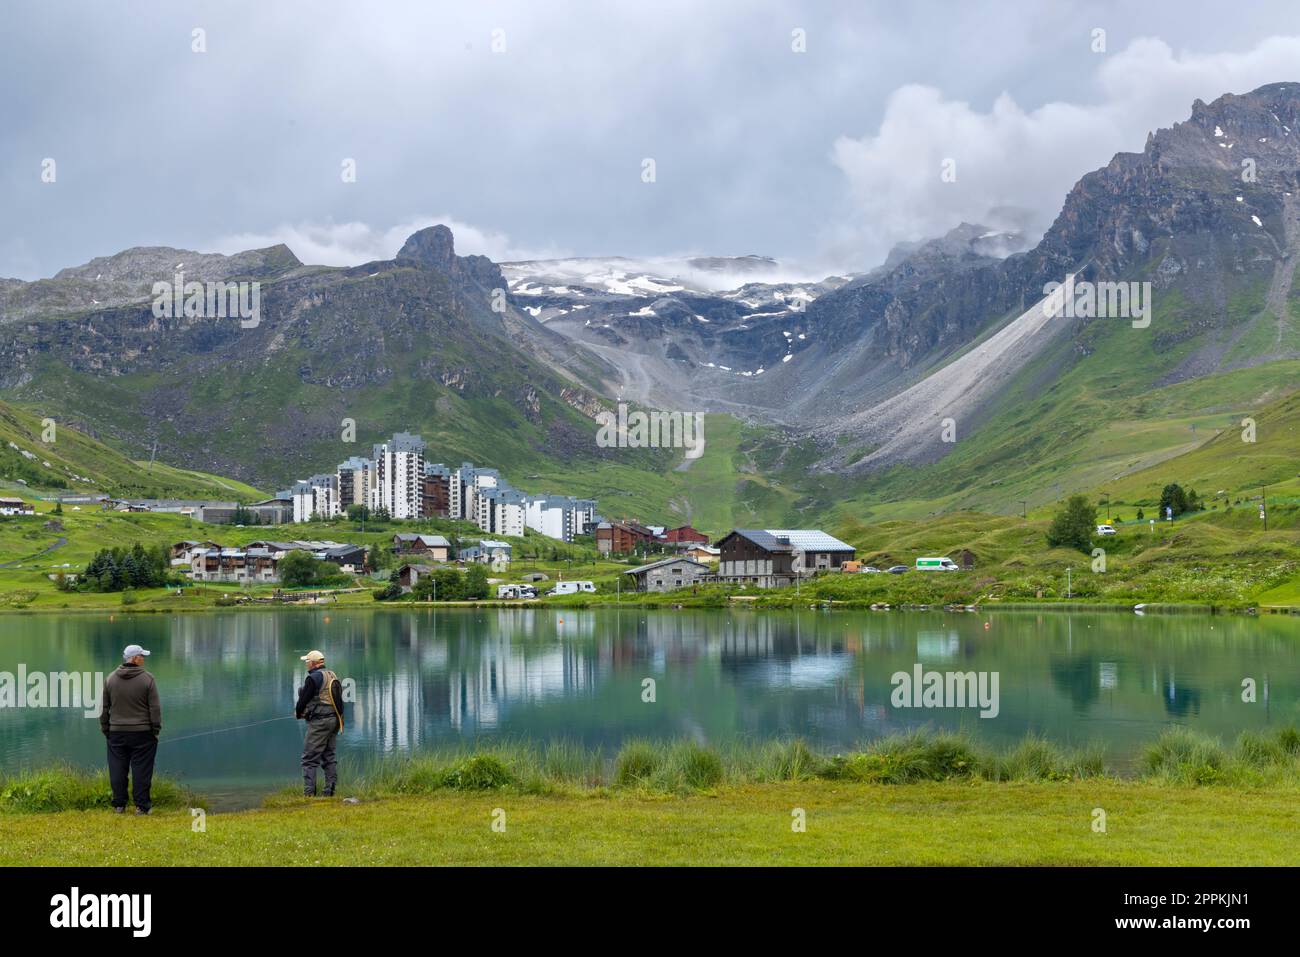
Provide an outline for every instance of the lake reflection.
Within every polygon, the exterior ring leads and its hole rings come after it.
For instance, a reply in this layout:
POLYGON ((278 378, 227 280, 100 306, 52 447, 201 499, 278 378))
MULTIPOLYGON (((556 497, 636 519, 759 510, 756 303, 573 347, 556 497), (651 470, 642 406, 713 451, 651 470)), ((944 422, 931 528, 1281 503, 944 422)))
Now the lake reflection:
MULTIPOLYGON (((1125 761, 1167 724, 1183 724, 1227 738, 1247 729, 1296 722, 1300 619, 1007 612, 981 615, 928 612, 589 611, 511 608, 398 611, 284 611, 165 616, 0 616, 0 671, 112 670, 124 645, 135 641, 154 651, 148 666, 158 678, 165 714, 158 772, 182 777, 207 793, 237 799, 296 780, 302 725, 287 719, 304 669, 297 656, 319 647, 337 672, 356 683, 350 725, 339 744, 343 759, 491 738, 565 740, 614 749, 626 738, 693 738, 704 742, 799 735, 820 748, 845 748, 873 737, 920 727, 967 728, 992 743, 1015 741, 1031 730, 1065 743, 1103 742, 1114 761, 1125 761), (931 671, 998 671, 1001 704, 996 719, 980 719, 974 710, 895 709, 890 702, 890 676, 918 664, 931 671), (1241 702, 1244 678, 1257 681, 1257 703, 1241 702), (656 679, 656 703, 642 702, 642 679, 656 679)), ((66 761, 88 766, 103 762, 103 741, 96 722, 75 709, 0 709, 0 768, 66 761)))

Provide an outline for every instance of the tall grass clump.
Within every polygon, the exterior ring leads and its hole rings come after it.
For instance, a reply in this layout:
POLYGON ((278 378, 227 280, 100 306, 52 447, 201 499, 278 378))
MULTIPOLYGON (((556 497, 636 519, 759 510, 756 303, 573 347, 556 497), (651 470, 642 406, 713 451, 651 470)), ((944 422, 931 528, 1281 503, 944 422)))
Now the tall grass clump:
POLYGON ((1104 750, 1098 745, 1078 750, 1067 749, 1040 736, 1030 734, 1007 752, 990 756, 982 770, 983 776, 992 781, 1065 781, 1089 777, 1096 777, 1105 774, 1104 750))
POLYGON ((1201 784, 1213 784, 1222 778, 1229 756, 1219 740, 1181 727, 1165 730, 1144 752, 1144 760, 1147 771, 1152 777, 1180 783, 1201 784))
POLYGON ((802 739, 795 740, 767 742, 755 757, 751 765, 758 779, 764 781, 802 781, 820 777, 826 768, 827 760, 815 752, 802 739))
POLYGON ((988 760, 978 752, 968 737, 962 734, 946 732, 914 732, 906 735, 883 738, 870 743, 864 751, 848 755, 839 755, 832 758, 823 772, 823 776, 832 779, 876 783, 903 784, 921 781, 934 781, 973 777, 988 760))
POLYGON ((1242 731, 1237 739, 1234 751, 1234 758, 1250 768, 1263 770, 1279 766, 1289 762, 1292 758, 1277 736, 1271 737, 1260 732, 1252 730, 1242 731))
POLYGON ((651 743, 642 741, 632 741, 625 744, 619 751, 615 760, 614 784, 619 787, 633 787, 648 786, 657 776, 663 763, 662 749, 651 743))
MULTIPOLYGON (((106 771, 89 771, 65 765, 60 765, 43 769, 20 772, 0 778, 0 813, 11 812, 24 813, 103 809, 111 808, 111 788, 106 771)), ((206 803, 180 784, 166 777, 154 777, 151 788, 152 806, 157 808, 205 807, 206 803)))
POLYGON ((717 752, 693 742, 680 742, 667 745, 662 754, 662 759, 650 782, 658 789, 670 792, 682 792, 712 788, 721 783, 724 777, 723 761, 717 752))

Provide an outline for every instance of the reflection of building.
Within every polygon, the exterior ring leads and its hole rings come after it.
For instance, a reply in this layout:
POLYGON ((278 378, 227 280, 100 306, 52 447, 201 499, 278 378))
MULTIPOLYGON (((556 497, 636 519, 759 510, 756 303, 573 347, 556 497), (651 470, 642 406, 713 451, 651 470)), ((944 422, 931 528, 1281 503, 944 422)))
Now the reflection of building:
POLYGON ((478 650, 478 660, 474 668, 465 667, 450 685, 449 719, 453 729, 473 731, 500 727, 510 709, 581 692, 593 685, 595 677, 590 668, 590 656, 570 644, 558 645, 541 652, 512 644, 510 636, 498 635, 483 639, 478 650))

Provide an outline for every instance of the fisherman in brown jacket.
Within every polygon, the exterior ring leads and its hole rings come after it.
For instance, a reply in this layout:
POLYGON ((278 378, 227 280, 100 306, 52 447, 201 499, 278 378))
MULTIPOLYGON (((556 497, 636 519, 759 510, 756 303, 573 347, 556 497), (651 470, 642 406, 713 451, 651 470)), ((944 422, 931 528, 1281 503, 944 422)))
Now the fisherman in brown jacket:
POLYGON ((127 802, 128 770, 132 784, 132 793, 137 815, 148 815, 151 808, 151 785, 158 739, 161 728, 161 706, 154 676, 143 668, 145 657, 151 653, 135 643, 124 648, 122 665, 105 679, 100 718, 101 729, 107 739, 107 755, 114 813, 124 813, 127 802))

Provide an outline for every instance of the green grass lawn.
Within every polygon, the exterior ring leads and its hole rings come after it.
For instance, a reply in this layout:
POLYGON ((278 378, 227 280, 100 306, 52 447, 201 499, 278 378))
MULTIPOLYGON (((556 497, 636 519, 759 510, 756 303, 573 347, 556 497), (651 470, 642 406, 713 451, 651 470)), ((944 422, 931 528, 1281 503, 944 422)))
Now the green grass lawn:
POLYGON ((320 798, 271 809, 206 816, 206 831, 194 832, 188 810, 159 812, 147 819, 119 818, 106 811, 0 815, 0 865, 302 865, 306 854, 321 865, 1160 865, 1295 865, 1300 862, 1300 813, 1294 788, 1239 790, 1099 780, 1054 783, 935 782, 902 787, 815 781, 752 785, 687 797, 625 795, 564 797, 450 793, 345 804, 320 798), (806 813, 806 832, 791 830, 796 807, 806 813), (492 830, 493 810, 505 811, 505 832, 492 830), (1094 808, 1105 811, 1105 834, 1094 831, 1094 808))

